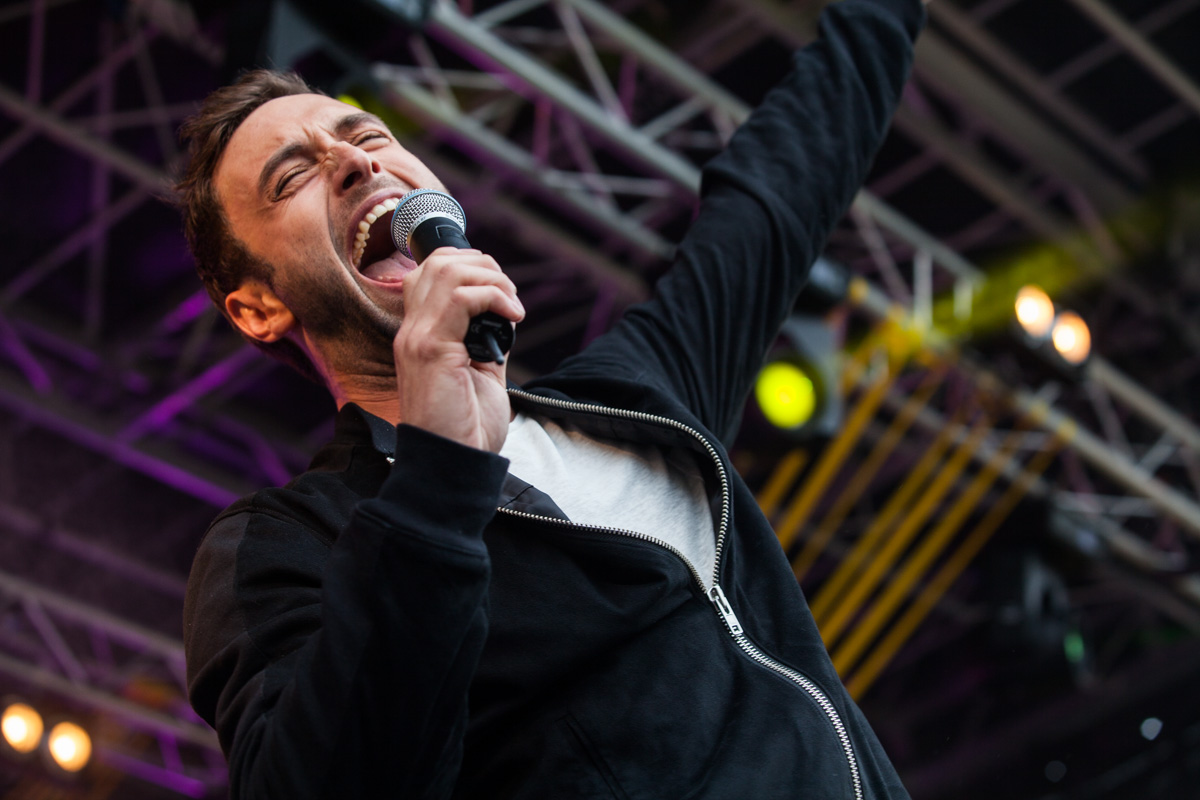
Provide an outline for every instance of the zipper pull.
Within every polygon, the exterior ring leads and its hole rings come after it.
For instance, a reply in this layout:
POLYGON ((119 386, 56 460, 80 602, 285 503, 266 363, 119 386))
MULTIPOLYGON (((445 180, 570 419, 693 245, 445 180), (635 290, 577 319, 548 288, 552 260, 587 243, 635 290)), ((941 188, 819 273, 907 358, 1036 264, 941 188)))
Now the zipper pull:
POLYGON ((714 583, 713 587, 709 590, 709 598, 733 635, 739 635, 743 633, 743 629, 738 619, 719 584, 714 583))

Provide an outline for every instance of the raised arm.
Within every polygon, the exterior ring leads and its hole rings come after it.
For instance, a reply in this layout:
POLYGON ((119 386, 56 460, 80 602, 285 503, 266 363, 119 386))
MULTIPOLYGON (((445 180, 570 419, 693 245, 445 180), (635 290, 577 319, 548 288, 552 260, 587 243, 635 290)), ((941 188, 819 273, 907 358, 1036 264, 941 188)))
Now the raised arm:
POLYGON ((563 364, 563 372, 600 368, 609 374, 656 385, 685 403, 718 435, 730 435, 744 398, 767 350, 804 284, 808 270, 861 185, 883 139, 911 66, 914 40, 925 18, 922 0, 843 0, 824 9, 818 40, 796 53, 791 71, 738 130, 727 149, 703 169, 700 212, 679 249, 674 266, 660 282, 653 300, 631 309, 618 326, 581 355, 563 364))

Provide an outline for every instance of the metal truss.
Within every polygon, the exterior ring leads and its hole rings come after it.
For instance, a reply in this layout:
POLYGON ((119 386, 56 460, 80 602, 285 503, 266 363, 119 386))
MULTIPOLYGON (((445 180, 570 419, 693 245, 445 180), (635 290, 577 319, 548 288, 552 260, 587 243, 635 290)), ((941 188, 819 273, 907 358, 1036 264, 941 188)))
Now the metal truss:
MULTIPOLYGON (((398 69, 379 64, 373 71, 396 103, 471 152, 489 158, 544 191, 561 191, 563 199, 611 211, 621 208, 622 190, 664 195, 669 189, 694 200, 700 173, 680 148, 670 146, 673 134, 702 134, 714 142, 748 113, 745 105, 621 18, 589 0, 546 3, 514 0, 468 18, 448 2, 435 5, 427 35, 482 65, 480 72, 440 71, 429 53, 420 69, 398 69), (561 124, 535 128, 535 139, 517 142, 488 124, 515 114, 512 104, 529 104, 533 114, 555 114, 561 124), (622 95, 622 75, 630 85, 674 88, 676 99, 645 109, 631 87, 622 95), (600 171, 596 165, 613 161, 579 150, 588 142, 599 142, 606 155, 621 154, 626 172, 617 177, 600 171), (550 8, 561 22, 561 31, 538 27, 536 34, 520 25, 523 15, 550 8), (628 175, 649 172, 648 183, 634 183, 628 175), (615 75, 601 71, 598 53, 605 57, 615 75), (579 129, 590 135, 581 142, 579 129)), ((1070 446, 1124 491, 1143 497, 1157 512, 1200 535, 1200 514, 1194 500, 1197 486, 1177 478, 1155 479, 1194 454, 1197 428, 1101 359, 1094 359, 1082 385, 1097 417, 1085 422, 1041 402, 1025 389, 1015 390, 1014 401, 1052 428, 1074 426, 1070 446), (1151 441, 1134 447, 1127 442, 1134 419, 1151 434, 1151 441)), ((873 289, 863 305, 882 317, 904 313, 917 333, 931 329, 932 292, 949 278, 961 297, 960 312, 970 314, 970 293, 982 279, 983 272, 870 193, 861 194, 852 212, 864 248, 878 259, 886 298, 873 289), (905 250, 912 255, 903 280, 894 253, 905 250)), ((1102 197, 1108 210, 1130 201, 1090 163, 1080 165, 1079 176, 1093 176, 1079 188, 1087 197, 1102 197)), ((632 249, 645 239, 645 209, 654 199, 633 206, 617 229, 629 232, 624 244, 632 249)), ((948 59, 935 71, 939 75, 971 73, 961 61, 948 59)), ((970 22, 951 6, 942 12, 962 30, 973 30, 970 22)), ((1048 217, 1043 203, 1025 199, 1029 219, 1048 217)), ((1065 224, 1036 231, 1057 240, 1064 236, 1065 224)), ((1096 131, 1082 110, 1074 114, 1081 128, 1096 131)), ((1084 157, 1053 159, 1060 167, 1084 157)), ((803 39, 803 34, 788 30, 781 35, 803 39)), ((1007 104, 991 110, 1008 115, 1007 104)), ((605 233, 614 232, 606 219, 605 233)))
POLYGON ((0 672, 32 692, 53 694, 66 700, 71 711, 95 713, 126 726, 120 732, 90 723, 97 759, 121 771, 162 786, 188 797, 202 797, 225 784, 225 767, 215 735, 187 706, 183 644, 6 573, 0 573, 0 672))
MULTIPOLYGON (((701 173, 696 163, 715 153, 750 110, 747 105, 627 21, 593 0, 534 2, 512 0, 471 17, 446 2, 435 4, 425 34, 478 66, 478 71, 441 69, 428 47, 414 47, 423 60, 419 69, 378 64, 371 73, 384 86, 387 99, 477 157, 522 181, 523 187, 566 204, 576 220, 617 241, 634 256, 665 258, 674 246, 656 231, 695 201, 701 173), (554 13, 560 29, 535 28, 523 26, 521 21, 538 12, 554 13), (525 113, 535 119, 532 132, 510 130, 513 117, 525 113)), ((953 287, 964 310, 981 273, 958 254, 871 193, 863 192, 854 201, 853 216, 867 249, 872 249, 892 272, 896 269, 892 254, 875 245, 883 233, 915 254, 917 305, 929 308, 933 287, 953 287)), ((897 288, 900 293, 911 298, 913 288, 897 288)))

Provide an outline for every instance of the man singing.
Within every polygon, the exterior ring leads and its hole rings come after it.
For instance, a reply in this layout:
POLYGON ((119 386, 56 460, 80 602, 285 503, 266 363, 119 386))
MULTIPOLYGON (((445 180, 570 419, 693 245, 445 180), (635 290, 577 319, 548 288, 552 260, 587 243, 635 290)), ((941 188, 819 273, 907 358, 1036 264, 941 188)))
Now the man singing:
POLYGON ((652 300, 629 310, 612 331, 522 389, 507 385, 503 365, 471 361, 462 341, 470 318, 488 310, 517 323, 524 315, 513 284, 489 255, 475 250, 436 249, 419 267, 394 249, 387 230, 397 200, 415 188, 441 188, 439 180, 373 116, 312 91, 293 76, 259 71, 212 95, 185 129, 193 159, 178 189, 198 270, 214 300, 245 338, 326 384, 339 407, 335 437, 294 482, 241 499, 217 517, 199 549, 186 596, 185 629, 191 702, 221 736, 235 798, 907 798, 876 737, 840 683, 778 542, 723 448, 754 376, 829 233, 864 180, 905 81, 924 14, 921 0, 842 0, 824 11, 819 40, 795 55, 794 68, 704 171, 701 211, 652 300))

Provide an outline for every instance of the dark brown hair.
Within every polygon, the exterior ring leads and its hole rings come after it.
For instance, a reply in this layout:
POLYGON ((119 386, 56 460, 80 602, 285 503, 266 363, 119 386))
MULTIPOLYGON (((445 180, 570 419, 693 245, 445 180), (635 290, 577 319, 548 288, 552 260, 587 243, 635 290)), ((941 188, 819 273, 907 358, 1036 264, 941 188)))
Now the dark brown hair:
MULTIPOLYGON (((214 91, 206 98, 198 113, 186 121, 179 132, 188 149, 188 162, 185 172, 175 185, 175 201, 182 213, 186 238, 194 258, 197 272, 210 297, 224 316, 226 296, 248 280, 258 280, 273 287, 272 265, 254 257, 234 235, 213 183, 216 170, 225 149, 240 124, 255 110, 271 100, 285 96, 319 93, 294 73, 259 69, 242 74, 233 84, 214 91)), ((267 343, 244 337, 263 351, 288 364, 307 377, 319 383, 324 384, 305 352, 289 338, 267 343)))

